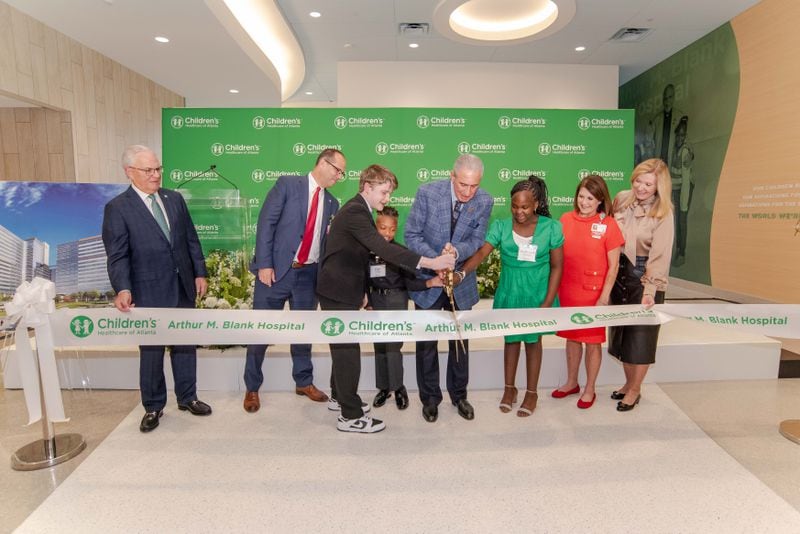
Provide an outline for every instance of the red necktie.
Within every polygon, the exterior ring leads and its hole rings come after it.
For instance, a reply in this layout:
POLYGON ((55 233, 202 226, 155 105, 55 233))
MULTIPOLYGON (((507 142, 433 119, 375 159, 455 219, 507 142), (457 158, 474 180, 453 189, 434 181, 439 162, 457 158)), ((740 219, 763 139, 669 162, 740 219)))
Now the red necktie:
POLYGON ((314 193, 303 236, 297 256, 298 263, 303 264, 307 261, 312 243, 313 242, 314 230, 316 223, 319 199, 321 188, 317 187, 314 193))

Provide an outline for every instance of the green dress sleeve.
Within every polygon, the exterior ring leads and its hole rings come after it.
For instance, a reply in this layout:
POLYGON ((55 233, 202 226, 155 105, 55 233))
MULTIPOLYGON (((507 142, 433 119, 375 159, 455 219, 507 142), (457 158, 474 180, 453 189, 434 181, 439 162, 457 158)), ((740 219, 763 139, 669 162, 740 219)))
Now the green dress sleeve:
POLYGON ((556 249, 564 245, 564 236, 562 226, 560 222, 551 219, 552 224, 550 244, 550 250, 556 249))
POLYGON ((491 225, 489 229, 486 234, 485 241, 494 247, 495 249, 500 248, 503 233, 502 229, 502 225, 503 221, 500 219, 496 219, 491 225))

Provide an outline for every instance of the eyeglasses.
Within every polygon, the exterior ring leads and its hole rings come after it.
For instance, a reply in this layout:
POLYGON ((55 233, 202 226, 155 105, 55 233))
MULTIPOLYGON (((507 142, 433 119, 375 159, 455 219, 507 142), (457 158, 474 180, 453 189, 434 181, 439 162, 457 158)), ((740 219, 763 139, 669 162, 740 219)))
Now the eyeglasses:
POLYGON ((327 159, 323 160, 325 161, 330 165, 336 170, 339 177, 344 177, 345 173, 345 170, 340 168, 327 159))
POLYGON ((154 168, 140 168, 131 166, 130 168, 140 171, 144 173, 149 176, 152 176, 157 174, 161 174, 163 171, 163 166, 161 166, 154 168))

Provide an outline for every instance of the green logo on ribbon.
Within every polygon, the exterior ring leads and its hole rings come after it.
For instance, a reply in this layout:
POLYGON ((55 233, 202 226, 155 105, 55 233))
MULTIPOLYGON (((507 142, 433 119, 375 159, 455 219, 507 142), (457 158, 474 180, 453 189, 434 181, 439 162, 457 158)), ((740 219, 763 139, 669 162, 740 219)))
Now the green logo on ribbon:
POLYGON ((75 337, 84 338, 90 335, 94 329, 94 324, 92 320, 85 316, 77 316, 70 321, 70 330, 75 337))
POLYGON ((574 313, 570 318, 571 322, 578 324, 589 324, 595 321, 591 317, 585 314, 581 313, 574 313))
POLYGON ((329 318, 324 321, 321 325, 321 331, 324 335, 334 337, 332 336, 337 336, 343 333, 345 328, 344 322, 337 318, 329 318))

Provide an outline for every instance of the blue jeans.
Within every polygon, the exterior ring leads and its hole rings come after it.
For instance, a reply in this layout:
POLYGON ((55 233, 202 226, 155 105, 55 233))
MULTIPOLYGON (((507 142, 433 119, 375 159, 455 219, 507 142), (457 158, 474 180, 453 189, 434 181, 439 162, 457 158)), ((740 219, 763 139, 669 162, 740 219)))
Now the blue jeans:
MULTIPOLYGON (((286 275, 269 287, 256 279, 253 307, 254 310, 283 310, 288 299, 290 310, 313 310, 317 309, 316 285, 318 264, 314 264, 296 269, 290 269, 286 275)), ((305 387, 313 383, 313 367, 311 359, 311 344, 290 344, 290 350, 292 361, 292 375, 297 387, 305 387)), ((244 378, 247 391, 257 392, 264 381, 262 367, 268 344, 262 345, 249 345, 247 351, 244 378)))

